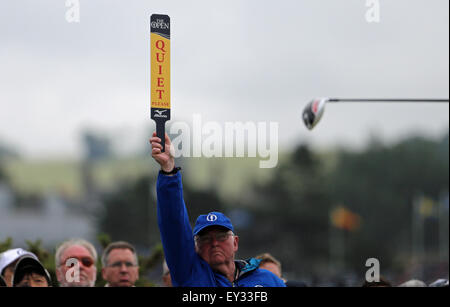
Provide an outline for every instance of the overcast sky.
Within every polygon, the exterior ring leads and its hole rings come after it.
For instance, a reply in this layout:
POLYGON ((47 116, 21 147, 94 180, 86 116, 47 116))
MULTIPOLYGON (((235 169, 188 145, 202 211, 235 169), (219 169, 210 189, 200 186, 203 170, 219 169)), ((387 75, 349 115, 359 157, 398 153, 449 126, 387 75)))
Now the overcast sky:
POLYGON ((368 23, 366 0, 281 0, 273 1, 251 0, 183 0, 147 1, 80 0, 80 23, 69 23, 66 19, 67 8, 64 0, 0 1, 0 141, 16 147, 26 155, 37 157, 60 155, 78 156, 81 152, 79 133, 86 128, 97 129, 117 136, 117 143, 126 148, 146 144, 146 129, 150 124, 150 67, 149 18, 152 13, 167 14, 171 17, 171 95, 172 121, 192 121, 193 113, 201 114, 204 121, 231 122, 279 122, 280 146, 286 148, 291 144, 306 141, 321 147, 340 145, 362 146, 372 134, 390 142, 414 133, 437 137, 447 132, 449 125, 449 104, 385 105, 347 104, 329 105, 320 124, 312 131, 307 130, 301 120, 303 107, 314 97, 449 98, 449 0, 380 0, 380 23, 368 23))

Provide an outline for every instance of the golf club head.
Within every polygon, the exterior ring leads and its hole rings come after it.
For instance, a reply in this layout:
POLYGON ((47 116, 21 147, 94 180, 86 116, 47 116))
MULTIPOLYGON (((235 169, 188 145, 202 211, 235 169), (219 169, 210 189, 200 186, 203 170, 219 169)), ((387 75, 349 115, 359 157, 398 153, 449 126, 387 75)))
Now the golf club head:
POLYGON ((315 98, 310 102, 308 103, 303 112, 303 120, 306 126, 311 131, 314 127, 320 120, 324 112, 326 102, 330 99, 328 98, 315 98))

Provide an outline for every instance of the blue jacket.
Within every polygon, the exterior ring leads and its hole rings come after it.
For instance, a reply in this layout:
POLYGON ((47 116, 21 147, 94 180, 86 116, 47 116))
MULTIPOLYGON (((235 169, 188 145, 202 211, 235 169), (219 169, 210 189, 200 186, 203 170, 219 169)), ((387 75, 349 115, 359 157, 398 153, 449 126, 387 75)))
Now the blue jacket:
POLYGON ((259 261, 253 258, 246 261, 239 260, 235 262, 240 270, 238 278, 232 283, 221 273, 212 270, 208 263, 201 258, 195 251, 195 244, 186 207, 184 202, 181 175, 182 174, 178 173, 173 176, 167 176, 159 174, 157 182, 157 213, 158 221, 165 257, 172 276, 172 282, 174 286, 193 287, 253 287, 257 286, 272 287, 285 287, 284 282, 274 274, 266 270, 259 269, 259 261))

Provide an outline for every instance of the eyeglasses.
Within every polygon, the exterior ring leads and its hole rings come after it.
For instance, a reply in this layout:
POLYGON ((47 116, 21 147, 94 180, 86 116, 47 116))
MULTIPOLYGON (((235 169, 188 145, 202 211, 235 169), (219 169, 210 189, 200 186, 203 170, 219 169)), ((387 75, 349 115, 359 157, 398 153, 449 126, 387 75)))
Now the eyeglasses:
POLYGON ((227 240, 229 236, 234 236, 234 234, 229 232, 221 232, 223 233, 218 233, 215 235, 208 235, 196 236, 196 241, 200 244, 208 244, 212 243, 214 238, 215 238, 215 240, 219 242, 223 242, 227 240))
POLYGON ((92 258, 86 257, 80 257, 82 258, 74 257, 69 257, 62 263, 64 263, 69 267, 73 267, 77 262, 80 263, 80 261, 83 265, 83 266, 88 268, 92 266, 94 264, 94 260, 92 258), (71 260, 75 260, 78 262, 69 261, 71 260))
POLYGON ((128 268, 136 267, 137 265, 133 264, 135 263, 124 261, 119 261, 115 262, 109 265, 106 266, 114 268, 120 268, 124 265, 125 265, 127 269, 128 268))

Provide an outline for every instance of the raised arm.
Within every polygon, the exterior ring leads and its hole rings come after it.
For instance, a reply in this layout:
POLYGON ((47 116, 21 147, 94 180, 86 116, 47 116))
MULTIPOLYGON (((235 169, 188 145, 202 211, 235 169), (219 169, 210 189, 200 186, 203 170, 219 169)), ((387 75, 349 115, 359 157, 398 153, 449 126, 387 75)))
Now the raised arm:
POLYGON ((152 148, 152 156, 158 164, 160 164, 162 170, 166 172, 170 172, 174 168, 175 164, 173 155, 171 149, 171 142, 169 136, 165 133, 165 151, 161 152, 162 147, 161 143, 161 139, 156 136, 156 132, 154 132, 152 137, 150 141, 152 148))
MULTIPOLYGON (((188 215, 184 201, 181 177, 180 173, 173 175, 166 175, 159 173, 157 183, 157 210, 158 224, 166 260, 172 276, 174 286, 182 286, 192 275, 193 268, 196 264, 196 256, 194 241, 188 215)), ((154 133, 150 141, 152 145, 152 157, 161 165, 161 169, 166 172, 172 171, 175 165, 173 156, 170 150, 171 143, 167 133, 165 142, 166 148, 165 152, 161 153, 160 139, 154 133)))

